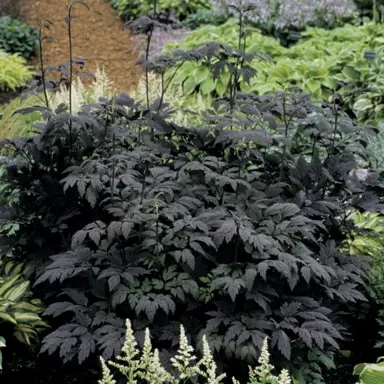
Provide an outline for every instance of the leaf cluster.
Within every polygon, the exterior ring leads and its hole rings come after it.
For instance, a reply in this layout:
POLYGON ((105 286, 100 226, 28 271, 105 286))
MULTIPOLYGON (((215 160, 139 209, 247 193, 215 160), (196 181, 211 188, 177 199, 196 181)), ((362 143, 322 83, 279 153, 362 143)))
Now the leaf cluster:
MULTIPOLYGON (((159 12, 166 11, 169 15, 168 20, 172 21, 172 13, 180 20, 184 19, 189 15, 193 14, 199 10, 210 9, 210 2, 207 0, 175 0, 159 0, 156 5, 157 7, 156 11, 159 12)), ((120 16, 126 20, 132 20, 145 15, 149 14, 153 7, 153 0, 118 0, 114 2, 117 7, 120 16)))
POLYGON ((16 53, 28 60, 37 52, 38 44, 38 36, 36 31, 30 26, 16 19, 13 19, 9 16, 0 16, 0 49, 12 54, 16 53))
MULTIPOLYGON (((13 331, 14 337, 21 342, 29 345, 38 339, 38 332, 47 327, 47 323, 43 322, 40 316, 44 310, 42 302, 37 299, 33 299, 30 287, 30 283, 26 277, 26 269, 22 264, 18 264, 11 261, 6 262, 1 262, 0 267, 0 322, 8 324, 13 331)), ((3 324, 2 329, 6 328, 3 324)))
MULTIPOLYGON (((283 90, 290 86, 297 86, 311 94, 314 100, 330 100, 336 90, 343 96, 345 106, 356 114, 359 120, 367 124, 377 124, 383 116, 381 90, 382 86, 381 64, 383 55, 382 51, 383 33, 382 25, 367 24, 361 27, 347 25, 330 31, 318 28, 308 28, 301 34, 297 43, 287 48, 282 46, 277 39, 264 35, 254 28, 247 28, 252 37, 246 40, 246 51, 251 53, 262 52, 268 54, 270 60, 266 61, 253 60, 250 64, 251 68, 257 72, 257 76, 253 77, 250 82, 240 81, 240 87, 245 92, 252 92, 260 95, 283 90), (372 52, 376 55, 371 59, 365 52, 372 52)), ((207 68, 207 64, 203 61, 185 63, 174 78, 172 83, 182 87, 185 94, 197 92, 205 96, 221 97, 229 93, 229 73, 223 72, 217 79, 207 68)), ((212 41, 228 45, 234 49, 238 48, 238 23, 233 18, 221 26, 206 26, 193 32, 180 44, 169 44, 166 48, 167 53, 174 49, 190 49, 212 41)))
POLYGON ((31 77, 31 72, 24 58, 16 54, 8 54, 0 50, 0 90, 14 90, 19 87, 23 86, 31 77))

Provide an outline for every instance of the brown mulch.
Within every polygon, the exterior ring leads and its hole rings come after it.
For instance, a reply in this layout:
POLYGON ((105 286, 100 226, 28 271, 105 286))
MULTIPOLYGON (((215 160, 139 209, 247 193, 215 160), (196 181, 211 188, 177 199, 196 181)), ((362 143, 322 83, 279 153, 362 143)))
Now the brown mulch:
MULTIPOLYGON (((104 68, 114 87, 119 91, 127 91, 136 86, 141 75, 141 70, 136 64, 139 53, 135 43, 130 37, 129 31, 122 28, 122 24, 116 12, 106 0, 85 0, 90 9, 90 11, 80 4, 75 5, 73 14, 76 18, 72 21, 73 41, 73 49, 74 57, 82 57, 87 59, 85 69, 93 73, 97 65, 104 68)), ((54 24, 50 34, 55 36, 55 40, 45 40, 43 49, 46 65, 57 65, 69 61, 69 49, 67 25, 64 20, 67 15, 67 0, 23 0, 23 19, 30 24, 37 26, 41 20, 49 20, 54 24)), ((36 58, 32 64, 37 67, 36 58)))

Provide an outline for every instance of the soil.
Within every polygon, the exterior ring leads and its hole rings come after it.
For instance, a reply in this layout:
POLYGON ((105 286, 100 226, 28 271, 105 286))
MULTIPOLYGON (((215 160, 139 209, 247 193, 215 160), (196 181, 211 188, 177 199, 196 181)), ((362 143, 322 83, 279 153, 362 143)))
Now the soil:
MULTIPOLYGON (((80 4, 75 4, 73 14, 76 18, 72 20, 73 49, 74 57, 82 57, 87 59, 85 69, 94 74, 97 65, 104 68, 114 87, 119 91, 127 91, 136 86, 141 75, 141 69, 136 64, 139 54, 136 43, 131 39, 129 31, 122 28, 122 23, 116 12, 106 0, 85 0, 91 11, 80 4)), ((69 61, 69 50, 67 26, 65 19, 68 11, 67 0, 23 0, 23 19, 28 23, 37 27, 42 20, 49 20, 54 24, 49 34, 55 36, 55 40, 44 40, 43 49, 46 65, 57 65, 69 61)), ((38 69, 37 58, 31 64, 38 69)))

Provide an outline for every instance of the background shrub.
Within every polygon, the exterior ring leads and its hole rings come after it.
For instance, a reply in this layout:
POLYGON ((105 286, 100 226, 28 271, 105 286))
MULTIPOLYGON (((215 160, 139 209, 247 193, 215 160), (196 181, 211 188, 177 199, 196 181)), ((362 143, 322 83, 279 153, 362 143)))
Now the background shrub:
MULTIPOLYGON (((177 17, 181 20, 185 19, 189 15, 194 13, 201 9, 210 9, 210 4, 208 0, 160 0, 157 3, 157 11, 161 10, 174 11, 177 17)), ((118 9, 120 16, 127 20, 133 20, 140 16, 146 15, 153 9, 153 2, 150 0, 118 0, 118 9)))
POLYGON ((24 23, 8 16, 2 16, 0 19, 0 49, 1 49, 9 53, 17 53, 29 60, 35 53, 38 47, 38 36, 35 29, 24 23))
MULTIPOLYGON (((355 8, 353 1, 349 0, 327 0, 323 1, 309 0, 302 1, 292 0, 247 0, 242 3, 253 6, 253 10, 247 13, 246 17, 247 21, 261 28, 265 31, 271 33, 278 31, 293 29, 302 29, 309 25, 314 26, 331 28, 337 25, 339 21, 344 20, 351 16, 355 8)), ((231 6, 240 4, 239 0, 212 0, 213 6, 216 12, 229 16, 237 15, 237 12, 231 6)))
POLYGON ((13 18, 19 18, 22 8, 23 1, 21 0, 2 0, 0 4, 0 16, 9 16, 13 18))
POLYGON ((225 14, 216 12, 218 10, 210 9, 199 9, 194 13, 186 17, 182 24, 189 29, 196 29, 202 26, 207 25, 220 25, 226 22, 228 18, 225 14))
MULTIPOLYGON (((247 28, 253 36, 247 40, 247 52, 264 52, 269 55, 269 60, 254 60, 249 64, 258 74, 249 81, 241 81, 240 87, 243 91, 256 93, 261 95, 291 86, 298 86, 318 100, 329 100, 336 90, 345 98, 346 105, 356 113, 360 121, 376 125, 382 118, 382 79, 381 72, 383 56, 381 41, 384 35, 383 25, 368 24, 361 27, 357 27, 349 25, 329 31, 317 28, 308 28, 298 43, 289 48, 282 47, 276 39, 262 35, 257 29, 247 28), (366 51, 376 51, 376 58, 370 60, 365 55, 366 51), (371 93, 363 92, 371 86, 371 93)), ((228 94, 229 74, 224 72, 215 80, 204 62, 187 62, 173 79, 173 83, 182 86, 186 95, 198 92, 204 96, 223 96, 228 94)), ((236 21, 232 19, 220 26, 207 26, 193 32, 186 38, 183 44, 169 44, 166 49, 167 53, 173 48, 188 49, 210 41, 216 41, 236 48, 238 44, 236 21)))
POLYGON ((20 56, 16 54, 8 54, 4 52, 0 51, 0 90, 14 90, 19 87, 23 86, 31 77, 31 72, 30 68, 26 64, 25 59, 20 56))

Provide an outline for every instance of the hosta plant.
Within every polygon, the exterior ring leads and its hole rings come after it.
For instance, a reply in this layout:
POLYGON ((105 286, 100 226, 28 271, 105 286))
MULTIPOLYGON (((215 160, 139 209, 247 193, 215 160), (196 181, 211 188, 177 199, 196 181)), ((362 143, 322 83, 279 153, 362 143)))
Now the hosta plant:
MULTIPOLYGON (((143 380, 149 384, 174 383, 183 383, 200 378, 201 382, 212 384, 218 384, 224 380, 226 374, 217 375, 217 366, 206 338, 203 336, 202 342, 203 348, 203 355, 201 359, 197 361, 197 357, 194 353, 194 348, 189 344, 182 324, 180 328, 179 348, 176 355, 171 358, 171 364, 175 374, 168 372, 162 365, 159 358, 159 349, 153 350, 148 327, 145 331, 144 346, 141 354, 137 347, 130 321, 126 321, 126 329, 125 341, 122 349, 122 353, 117 358, 117 362, 108 362, 111 366, 118 369, 123 375, 127 379, 127 383, 133 383, 136 379, 143 380)), ((274 367, 270 364, 267 339, 265 337, 258 362, 260 365, 253 369, 249 366, 249 382, 256 384, 291 384, 291 379, 288 371, 284 370, 277 376, 273 374, 274 367)), ((103 358, 101 359, 102 369, 102 379, 97 383, 102 384, 117 384, 103 358)), ((231 378, 234 384, 239 383, 235 378, 231 378)))
MULTIPOLYGON (((246 51, 250 53, 263 52, 269 55, 269 60, 253 60, 249 65, 258 73, 248 82, 241 79, 240 86, 243 91, 256 93, 261 95, 283 89, 289 86, 298 86, 312 95, 315 100, 330 100, 336 90, 342 95, 348 109, 353 110, 360 120, 370 124, 376 124, 383 116, 381 91, 382 85, 382 45, 384 30, 382 25, 368 24, 360 27, 349 25, 330 31, 318 28, 309 28, 301 34, 300 42, 288 48, 282 47, 277 39, 263 35, 256 28, 247 28, 252 37, 247 39, 245 45, 246 51), (373 53, 374 57, 367 56, 367 52, 373 53)), ((229 93, 229 74, 223 71, 216 80, 208 67, 211 62, 185 62, 171 82, 183 87, 184 93, 188 95, 197 92, 204 96, 223 96, 229 93)), ((180 44, 169 44, 166 48, 167 53, 174 49, 189 49, 211 41, 215 41, 229 45, 235 49, 238 45, 238 27, 236 21, 232 19, 220 26, 207 26, 193 32, 180 44)))
POLYGON ((30 288, 30 283, 26 277, 26 269, 22 264, 18 264, 11 261, 0 262, 0 321, 5 329, 4 323, 8 325, 8 329, 13 330, 13 334, 19 341, 29 345, 34 341, 38 339, 38 332, 48 325, 42 321, 40 316, 43 311, 43 306, 40 300, 32 298, 32 294, 30 288))
POLYGON ((9 16, 0 16, 0 49, 12 54, 16 53, 29 60, 37 51, 38 45, 38 38, 37 33, 34 28, 16 19, 13 19, 9 16))
POLYGON ((384 382, 384 365, 383 358, 379 358, 376 363, 365 363, 357 365, 354 369, 354 375, 359 377, 359 384, 379 384, 384 382))

